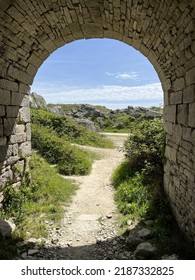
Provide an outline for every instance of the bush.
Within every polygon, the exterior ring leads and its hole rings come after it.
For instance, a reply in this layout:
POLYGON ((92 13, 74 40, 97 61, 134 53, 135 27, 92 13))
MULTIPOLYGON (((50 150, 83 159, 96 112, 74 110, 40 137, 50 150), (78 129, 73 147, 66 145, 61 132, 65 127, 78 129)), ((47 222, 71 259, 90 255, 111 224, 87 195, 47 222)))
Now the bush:
POLYGON ((115 171, 112 177, 112 183, 117 188, 116 195, 116 200, 120 211, 125 215, 130 215, 139 219, 150 218, 161 220, 163 219, 159 216, 163 213, 166 213, 166 219, 164 216, 164 221, 169 219, 170 208, 165 203, 163 188, 163 170, 164 148, 164 136, 162 119, 154 119, 150 120, 144 117, 142 117, 134 123, 129 139, 126 141, 124 149, 126 157, 126 161, 119 166, 115 171))
POLYGON ((158 169, 162 170, 163 168, 164 151, 165 141, 164 136, 163 123, 161 119, 157 118, 152 120, 147 119, 143 119, 142 121, 135 123, 135 127, 131 132, 129 139, 125 142, 125 154, 127 159, 132 162, 140 169, 144 168, 148 164, 154 166, 158 169))
POLYGON ((91 169, 91 165, 93 160, 90 152, 82 150, 77 147, 73 146, 67 141, 65 141, 52 133, 49 129, 45 127, 41 127, 35 124, 32 124, 32 148, 37 149, 42 156, 47 159, 48 162, 52 164, 57 164, 57 169, 58 167, 59 172, 65 175, 84 175, 89 173, 91 169))
POLYGON ((33 124, 37 124, 37 125, 46 127, 52 131, 58 136, 61 138, 63 138, 68 141, 79 144, 105 148, 112 148, 114 147, 112 142, 101 135, 101 136, 95 133, 89 131, 84 127, 83 126, 78 124, 72 119, 65 116, 55 114, 51 112, 43 110, 31 110, 31 120, 33 124))

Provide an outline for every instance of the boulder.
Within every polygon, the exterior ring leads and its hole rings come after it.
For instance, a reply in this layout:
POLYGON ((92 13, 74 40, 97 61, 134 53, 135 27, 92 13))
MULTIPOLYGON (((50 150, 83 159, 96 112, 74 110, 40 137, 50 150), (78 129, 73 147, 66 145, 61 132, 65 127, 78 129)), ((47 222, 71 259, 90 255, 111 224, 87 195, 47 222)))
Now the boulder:
POLYGON ((139 244, 136 249, 134 253, 135 257, 138 259, 149 259, 153 257, 156 253, 156 247, 154 247, 151 243, 147 242, 143 242, 139 244))
POLYGON ((130 247, 135 247, 142 242, 142 240, 138 234, 137 231, 134 231, 132 230, 126 240, 126 242, 129 246, 130 247))
POLYGON ((7 220, 4 220, 0 218, 0 236, 4 237, 2 238, 9 237, 10 237, 12 233, 15 229, 16 228, 15 224, 11 221, 7 220))
POLYGON ((152 231, 146 228, 142 228, 142 229, 138 231, 138 236, 141 238, 148 238, 152 237, 152 231))
POLYGON ((82 125, 86 127, 89 131, 94 132, 94 133, 98 131, 97 130, 93 122, 87 119, 76 119, 76 121, 77 123, 82 125))
POLYGON ((35 109, 47 109, 47 105, 45 99, 41 96, 34 92, 32 92, 31 94, 30 92, 29 98, 29 102, 30 108, 35 109))
POLYGON ((166 255, 161 258, 164 260, 178 260, 178 258, 179 260, 178 255, 174 254, 170 255, 166 255))

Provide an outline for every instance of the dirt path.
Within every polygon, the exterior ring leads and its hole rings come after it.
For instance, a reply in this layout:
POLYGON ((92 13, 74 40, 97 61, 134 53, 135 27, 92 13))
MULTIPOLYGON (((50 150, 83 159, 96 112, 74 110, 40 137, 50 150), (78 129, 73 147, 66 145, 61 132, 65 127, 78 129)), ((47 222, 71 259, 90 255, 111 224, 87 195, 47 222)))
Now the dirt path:
POLYGON ((118 236, 116 221, 117 215, 116 206, 114 202, 114 191, 110 181, 111 175, 114 170, 122 161, 124 157, 120 148, 126 136, 122 137, 120 136, 115 138, 116 149, 103 149, 88 147, 87 148, 101 155, 101 159, 94 162, 91 174, 87 176, 72 176, 64 177, 73 179, 78 183, 79 188, 70 205, 66 210, 65 216, 60 229, 54 229, 50 235, 50 243, 56 246, 52 248, 52 254, 58 259, 97 259, 108 258, 108 255, 107 248, 103 243, 112 241, 112 247, 117 245, 117 241, 115 240, 118 236))

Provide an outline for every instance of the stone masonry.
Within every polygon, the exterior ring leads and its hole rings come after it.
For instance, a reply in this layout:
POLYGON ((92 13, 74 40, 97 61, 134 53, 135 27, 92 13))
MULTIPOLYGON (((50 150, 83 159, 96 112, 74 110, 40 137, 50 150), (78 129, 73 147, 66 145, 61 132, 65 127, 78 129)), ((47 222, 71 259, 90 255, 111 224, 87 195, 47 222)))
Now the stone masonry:
POLYGON ((30 123, 28 99, 29 87, 32 83, 38 69, 51 53, 60 47, 75 40, 94 38, 110 38, 119 40, 135 48, 148 58, 156 70, 161 81, 164 93, 164 124, 166 135, 166 156, 164 185, 179 225, 189 238, 195 241, 195 0, 62 0, 0 0, 0 202, 2 198, 3 189, 7 183, 14 184, 17 188, 21 183, 21 178, 27 167, 27 159, 30 155, 31 150, 30 141, 30 123))

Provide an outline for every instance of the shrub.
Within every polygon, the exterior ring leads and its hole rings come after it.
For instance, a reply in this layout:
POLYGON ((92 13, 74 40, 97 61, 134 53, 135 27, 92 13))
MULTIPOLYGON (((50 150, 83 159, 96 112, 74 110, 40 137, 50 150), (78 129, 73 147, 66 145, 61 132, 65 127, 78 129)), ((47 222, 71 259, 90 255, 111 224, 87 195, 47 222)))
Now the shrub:
POLYGON ((158 118, 152 120, 144 119, 140 122, 136 122, 134 128, 131 132, 129 139, 125 142, 125 154, 127 158, 132 162, 140 169, 144 167, 148 164, 155 166, 157 170, 158 169, 162 170, 163 165, 164 151, 164 145, 165 145, 163 125, 162 120, 158 118))
POLYGON ((163 188, 163 169, 164 147, 164 137, 162 120, 156 118, 150 120, 144 117, 141 117, 135 121, 129 138, 126 142, 124 148, 126 157, 126 161, 119 166, 115 171, 112 177, 113 185, 117 188, 116 195, 116 200, 120 211, 125 215, 131 215, 132 217, 136 217, 140 219, 147 218, 152 218, 162 220, 160 216, 162 213, 166 213, 166 219, 163 220, 169 220, 170 209, 165 202, 163 188))
POLYGON ((101 136, 95 133, 89 131, 83 126, 78 124, 72 119, 65 116, 55 114, 51 112, 43 110, 31 110, 31 119, 33 124, 37 124, 37 125, 46 127, 52 131, 58 136, 61 138, 63 138, 68 141, 79 144, 105 148, 112 148, 114 147, 112 142, 101 135, 101 136))
POLYGON ((65 175, 73 175, 71 174, 80 175, 84 175, 89 173, 91 169, 92 159, 91 155, 89 152, 82 150, 77 147, 73 146, 67 141, 65 141, 52 133, 49 129, 45 127, 41 127, 35 124, 32 124, 32 147, 38 150, 41 155, 48 160, 49 163, 53 164, 57 164, 57 169, 58 167, 59 172, 65 175))

